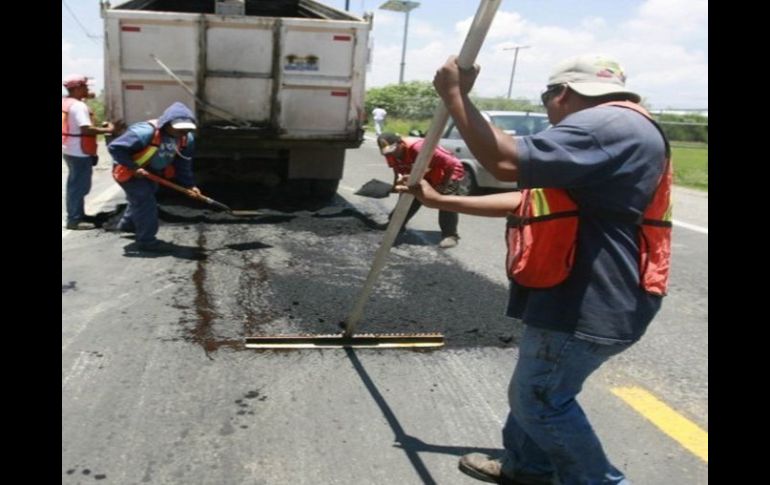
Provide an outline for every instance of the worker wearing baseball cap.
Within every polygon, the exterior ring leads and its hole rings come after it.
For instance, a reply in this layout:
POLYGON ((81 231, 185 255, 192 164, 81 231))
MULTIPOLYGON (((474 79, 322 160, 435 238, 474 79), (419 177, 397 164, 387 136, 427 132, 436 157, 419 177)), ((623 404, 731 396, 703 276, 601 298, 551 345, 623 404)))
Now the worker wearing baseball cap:
POLYGON ((667 290, 671 249, 671 193, 672 175, 670 146, 661 128, 640 104, 640 96, 627 88, 625 71, 617 61, 604 55, 583 55, 562 61, 554 69, 540 98, 553 127, 536 134, 512 137, 485 121, 469 97, 479 66, 463 71, 452 56, 436 73, 433 84, 473 155, 488 171, 501 181, 517 182, 521 190, 475 197, 452 197, 437 193, 426 181, 415 187, 399 186, 397 191, 412 193, 429 207, 491 217, 508 217, 506 271, 510 282, 507 315, 525 324, 507 397, 510 409, 502 433, 503 450, 494 454, 472 453, 460 457, 459 470, 475 478, 490 483, 565 484, 629 484, 625 474, 611 462, 577 399, 587 378, 612 357, 628 349, 641 338, 660 308, 667 290))
POLYGON ((85 207, 85 197, 90 191, 93 166, 98 162, 96 136, 102 134, 112 134, 116 126, 107 121, 100 126, 96 126, 93 113, 83 100, 93 96, 89 89, 87 76, 79 74, 72 74, 63 79, 62 84, 68 91, 68 95, 62 98, 62 154, 69 171, 66 186, 66 229, 75 230, 94 229, 94 224, 86 220, 85 207))

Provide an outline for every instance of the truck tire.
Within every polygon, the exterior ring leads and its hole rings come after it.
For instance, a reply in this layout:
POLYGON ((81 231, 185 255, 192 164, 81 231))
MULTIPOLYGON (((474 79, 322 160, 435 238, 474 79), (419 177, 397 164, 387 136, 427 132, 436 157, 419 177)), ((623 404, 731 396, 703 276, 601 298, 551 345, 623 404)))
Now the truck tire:
POLYGON ((332 199, 336 193, 338 188, 339 180, 333 179, 290 179, 286 181, 286 193, 289 198, 295 200, 301 200, 312 199, 318 201, 328 201, 332 199))
POLYGON ((313 195, 321 199, 328 200, 332 199, 336 195, 338 188, 339 180, 335 179, 313 179, 312 189, 313 195))

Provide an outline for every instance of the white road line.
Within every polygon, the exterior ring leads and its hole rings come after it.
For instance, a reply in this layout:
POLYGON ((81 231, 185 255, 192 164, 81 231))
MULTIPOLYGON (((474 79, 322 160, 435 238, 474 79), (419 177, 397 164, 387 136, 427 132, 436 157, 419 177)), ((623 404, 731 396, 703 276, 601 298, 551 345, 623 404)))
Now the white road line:
POLYGON ((692 224, 691 224, 676 220, 672 220, 672 225, 677 226, 697 232, 704 234, 708 234, 708 228, 692 224))
MULTIPOLYGON (((122 190, 119 185, 113 183, 110 187, 103 191, 94 198, 86 200, 86 205, 89 209, 88 212, 93 213, 99 212, 105 204, 111 200, 122 190)), ((63 228, 62 231, 62 240, 74 231, 64 228, 67 220, 63 220, 62 223, 63 228)))

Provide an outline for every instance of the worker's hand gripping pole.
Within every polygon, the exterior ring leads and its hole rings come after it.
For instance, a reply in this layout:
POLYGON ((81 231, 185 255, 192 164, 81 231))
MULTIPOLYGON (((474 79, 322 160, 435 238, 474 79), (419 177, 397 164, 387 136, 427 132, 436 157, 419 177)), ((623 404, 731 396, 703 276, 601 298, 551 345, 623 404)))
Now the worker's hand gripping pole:
MULTIPOLYGON (((391 219, 360 294, 352 310, 345 323, 344 336, 349 337, 353 334, 362 315, 365 304, 372 290, 376 279, 385 263, 391 247, 401 226, 405 220, 408 209, 414 198, 413 194, 401 193, 391 219)), ((496 12, 502 0, 481 0, 475 16, 457 59, 457 63, 461 69, 471 69, 489 29, 496 12)), ((421 149, 410 173, 409 180, 409 186, 416 185, 423 176, 448 119, 449 115, 444 103, 439 103, 435 111, 428 131, 426 135, 421 149)))

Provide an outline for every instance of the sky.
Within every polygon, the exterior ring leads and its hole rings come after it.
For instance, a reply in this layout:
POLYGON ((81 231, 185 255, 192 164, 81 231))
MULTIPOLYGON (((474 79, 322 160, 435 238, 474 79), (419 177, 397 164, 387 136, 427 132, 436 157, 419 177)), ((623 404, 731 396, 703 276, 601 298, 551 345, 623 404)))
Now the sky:
MULTIPOLYGON (((512 72, 515 46, 530 46, 519 49, 511 97, 537 100, 554 66, 563 59, 582 54, 603 54, 616 58, 626 70, 628 88, 640 94, 648 107, 654 110, 672 109, 708 110, 708 0, 503 0, 477 59, 481 71, 474 87, 474 94, 487 97, 506 96, 512 72)), ((472 0, 421 0, 420 5, 409 14, 404 80, 431 81, 435 72, 449 56, 458 53, 479 4, 472 0)), ((76 72, 93 78, 96 93, 103 89, 103 24, 99 14, 99 0, 62 0, 62 77, 76 72)), ((368 88, 398 83, 406 14, 378 9, 386 0, 348 0, 349 11, 357 16, 370 11, 374 16, 371 38, 373 50, 366 82, 368 88)), ((318 0, 329 6, 345 10, 345 0, 318 0)), ((113 0, 113 7, 123 1, 113 0)))

